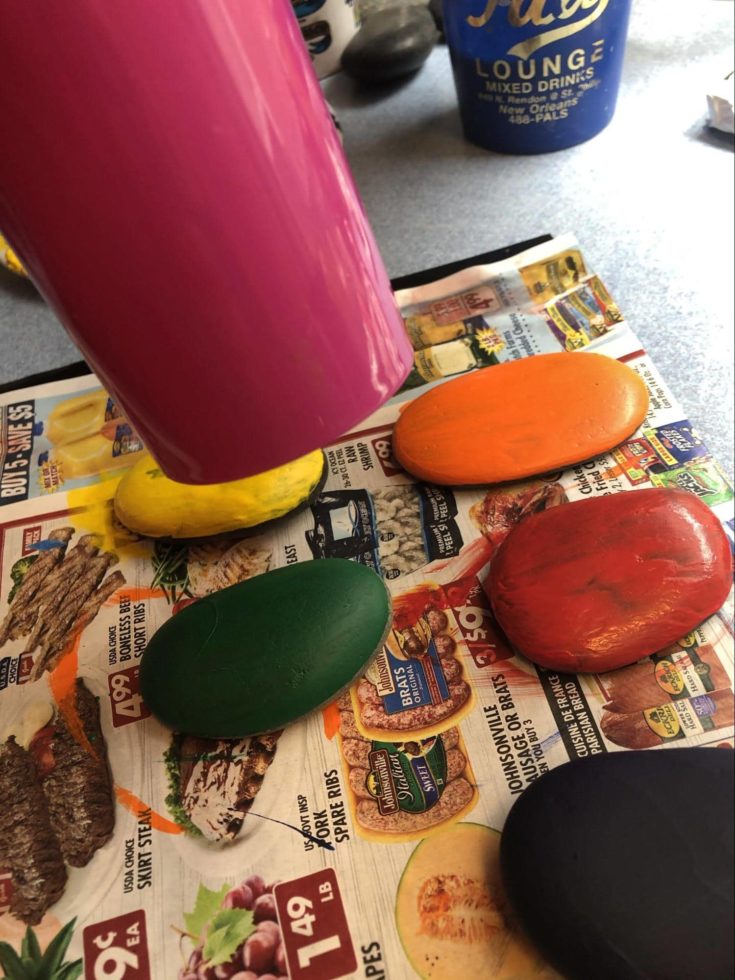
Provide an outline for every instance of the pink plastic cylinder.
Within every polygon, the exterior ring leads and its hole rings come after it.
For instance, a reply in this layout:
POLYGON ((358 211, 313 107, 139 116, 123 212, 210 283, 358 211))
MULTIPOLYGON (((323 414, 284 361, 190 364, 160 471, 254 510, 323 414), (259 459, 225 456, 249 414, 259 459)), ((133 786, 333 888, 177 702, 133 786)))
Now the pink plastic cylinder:
POLYGON ((377 249, 288 0, 75 0, 63 3, 3 0, 0 21, 0 224, 44 296, 166 472, 183 483, 224 482, 269 469, 331 441, 383 403, 406 377, 413 356, 377 249))

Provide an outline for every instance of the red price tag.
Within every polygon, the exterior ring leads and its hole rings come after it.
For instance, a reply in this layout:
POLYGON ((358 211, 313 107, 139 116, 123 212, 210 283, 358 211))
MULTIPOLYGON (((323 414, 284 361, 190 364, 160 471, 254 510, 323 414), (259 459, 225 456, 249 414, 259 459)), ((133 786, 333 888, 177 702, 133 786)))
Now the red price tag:
POLYGON ((109 695, 111 702, 113 727, 121 727, 148 718, 151 714, 139 692, 139 667, 135 666, 130 668, 113 673, 108 676, 109 695))
POLYGON ((402 473, 402 469, 393 456, 391 435, 388 430, 385 435, 376 438, 371 440, 371 444, 383 471, 386 476, 393 476, 402 473))
MULTIPOLYGON (((477 667, 482 668, 513 656, 513 652, 496 623, 487 597, 477 578, 467 592, 464 604, 458 607, 453 607, 460 631, 477 667)), ((452 585, 446 589, 451 601, 452 585)))
POLYGON ((23 534, 22 555, 25 556, 34 552, 33 545, 37 544, 41 539, 41 525, 24 528, 23 534))
POLYGON ((85 980, 151 980, 145 916, 142 909, 85 927, 83 934, 85 980))
POLYGON ((335 872, 331 867, 303 877, 276 885, 274 893, 291 980, 333 980, 354 973, 357 968, 357 962, 335 872))
POLYGON ((28 681, 31 675, 33 664, 33 654, 27 653, 22 653, 19 658, 18 664, 17 683, 22 684, 28 681))

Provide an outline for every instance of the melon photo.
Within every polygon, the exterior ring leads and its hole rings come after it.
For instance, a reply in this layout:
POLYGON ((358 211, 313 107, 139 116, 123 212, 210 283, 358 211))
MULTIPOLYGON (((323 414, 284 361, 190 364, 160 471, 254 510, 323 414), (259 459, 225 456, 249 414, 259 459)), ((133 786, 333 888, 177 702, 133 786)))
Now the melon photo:
POLYGON ((500 886, 499 851, 500 833, 486 826, 473 823, 460 823, 421 842, 412 853, 399 883, 395 910, 397 930, 409 961, 422 980, 466 980, 472 976, 488 980, 526 980, 557 977, 525 939, 518 935, 509 923, 507 907, 500 886))

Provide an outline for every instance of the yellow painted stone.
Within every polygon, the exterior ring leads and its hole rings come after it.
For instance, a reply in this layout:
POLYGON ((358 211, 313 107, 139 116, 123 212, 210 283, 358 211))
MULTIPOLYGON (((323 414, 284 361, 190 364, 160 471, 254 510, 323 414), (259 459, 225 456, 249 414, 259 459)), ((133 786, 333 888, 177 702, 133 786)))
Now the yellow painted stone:
POLYGON ((316 450, 287 464, 241 480, 211 485, 191 485, 179 483, 168 478, 147 452, 120 481, 114 500, 115 513, 120 522, 133 531, 149 537, 196 538, 242 529, 252 528, 287 515, 305 503, 322 485, 325 468, 325 459, 322 450, 316 450))

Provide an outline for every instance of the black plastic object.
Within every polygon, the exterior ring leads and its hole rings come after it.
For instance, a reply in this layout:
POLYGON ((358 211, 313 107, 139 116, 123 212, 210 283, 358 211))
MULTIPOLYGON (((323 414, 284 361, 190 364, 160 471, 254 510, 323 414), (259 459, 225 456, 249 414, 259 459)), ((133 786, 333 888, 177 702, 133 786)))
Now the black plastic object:
POLYGON ((444 33, 443 0, 429 0, 428 9, 434 18, 437 29, 440 33, 440 40, 444 41, 444 33))
POLYGON ((734 753, 727 747, 613 753, 570 762, 541 777, 517 800, 508 817, 501 840, 501 869, 507 897, 520 923, 548 961, 569 980, 730 980, 735 974, 733 946, 733 827, 734 753))
POLYGON ((351 76, 362 81, 380 83, 402 77, 418 70, 428 57, 437 42, 438 34, 433 17, 424 6, 409 5, 405 6, 392 6, 371 14, 346 48, 342 56, 342 67, 351 76))

